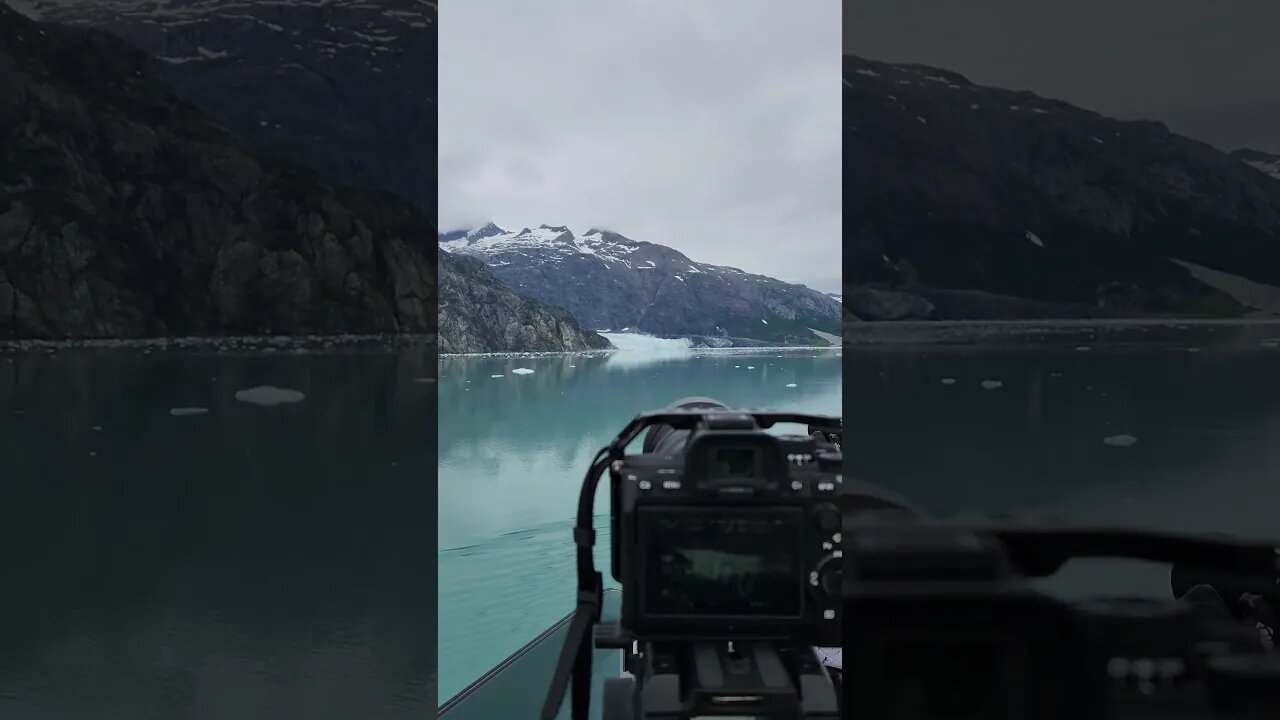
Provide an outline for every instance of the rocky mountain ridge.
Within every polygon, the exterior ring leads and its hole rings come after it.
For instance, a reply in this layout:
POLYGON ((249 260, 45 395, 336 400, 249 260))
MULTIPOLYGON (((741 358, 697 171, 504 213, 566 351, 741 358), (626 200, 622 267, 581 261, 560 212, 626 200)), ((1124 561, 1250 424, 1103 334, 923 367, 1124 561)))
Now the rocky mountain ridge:
POLYGON ((608 340, 596 333, 583 330, 575 319, 562 308, 521 297, 499 279, 478 259, 442 251, 439 255, 439 350, 444 353, 545 352, 605 350, 614 347, 608 340))
POLYGON ((251 334, 434 333, 435 262, 420 239, 435 233, 430 221, 412 206, 390 195, 329 185, 309 170, 259 157, 225 129, 176 96, 159 77, 156 60, 108 33, 35 22, 0 4, 0 208, 0 338, 63 338, 251 334))
POLYGON ((723 266, 696 262, 670 247, 631 239, 612 231, 592 228, 580 237, 564 226, 543 225, 512 232, 490 223, 474 229, 452 231, 439 236, 442 250, 479 258, 500 278, 521 294, 567 309, 583 326, 598 330, 630 330, 668 337, 687 337, 709 346, 776 344, 829 345, 821 333, 839 334, 840 302, 809 288, 723 266))
POLYGON ((844 307, 863 320, 909 319, 1188 316, 1231 317, 1280 312, 1280 181, 1208 145, 1173 134, 1158 122, 1117 120, 1034 94, 975 85, 959 74, 925 66, 889 64, 846 55, 844 59, 844 307))
POLYGON ((423 73, 433 72, 437 61, 436 4, 433 0, 275 0, 269 3, 246 0, 6 0, 31 18, 104 30, 123 39, 157 59, 155 71, 179 96, 243 137, 252 148, 308 165, 335 182, 387 191, 404 197, 430 216, 435 213, 436 117, 434 83, 423 83, 423 73))

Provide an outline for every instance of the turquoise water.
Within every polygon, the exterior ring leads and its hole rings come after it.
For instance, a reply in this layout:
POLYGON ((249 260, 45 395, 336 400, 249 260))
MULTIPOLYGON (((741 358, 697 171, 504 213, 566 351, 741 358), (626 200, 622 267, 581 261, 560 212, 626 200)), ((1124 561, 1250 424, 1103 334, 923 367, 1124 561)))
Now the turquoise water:
MULTIPOLYGON (((710 396, 734 407, 770 407, 840 414, 842 385, 839 350, 692 354, 660 348, 634 349, 609 356, 566 356, 515 358, 442 357, 439 367, 439 699, 443 702, 572 609, 575 589, 570 529, 583 476, 595 452, 638 412, 661 408, 684 396, 710 396), (512 373, 517 368, 534 370, 531 374, 512 373)), ((607 533, 601 533, 605 542, 597 551, 598 564, 607 568, 607 533)), ((597 515, 606 513, 607 490, 597 496, 597 515)), ((597 527, 607 526, 607 516, 598 518, 597 527)))

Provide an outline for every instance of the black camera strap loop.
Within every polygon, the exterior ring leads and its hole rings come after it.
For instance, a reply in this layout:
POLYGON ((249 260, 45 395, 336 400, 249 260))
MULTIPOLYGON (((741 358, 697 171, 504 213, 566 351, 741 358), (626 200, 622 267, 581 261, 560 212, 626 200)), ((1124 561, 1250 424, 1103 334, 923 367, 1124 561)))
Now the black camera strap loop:
POLYGON ((603 577, 594 567, 593 551, 596 537, 591 514, 597 483, 615 454, 609 447, 598 452, 585 479, 579 499, 577 519, 573 532, 578 580, 577 602, 541 713, 542 720, 555 720, 567 690, 571 692, 571 717, 575 720, 584 720, 588 717, 591 691, 591 659, 595 626, 599 621, 603 599, 603 577))

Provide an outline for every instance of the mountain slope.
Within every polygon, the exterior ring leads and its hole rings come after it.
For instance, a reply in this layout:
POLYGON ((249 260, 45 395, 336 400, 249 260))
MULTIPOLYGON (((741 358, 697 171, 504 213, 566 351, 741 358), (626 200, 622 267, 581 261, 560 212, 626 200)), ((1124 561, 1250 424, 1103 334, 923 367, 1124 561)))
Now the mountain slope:
POLYGON ((927 67, 888 64, 844 56, 844 208, 845 306, 862 319, 1036 317, 1099 317, 1155 315, 1232 316, 1279 309, 1250 307, 1233 287, 1245 282, 1280 287, 1280 182, 1207 145, 1171 134, 1157 122, 1122 122, 1032 94, 978 86, 954 73, 927 67))
POLYGON ((1256 169, 1276 179, 1280 179, 1280 155, 1272 154, 1250 149, 1238 149, 1230 153, 1231 157, 1235 158, 1256 169))
POLYGON ((447 353, 574 351, 612 348, 612 344, 596 333, 582 330, 576 320, 563 309, 521 297, 492 274, 481 260, 439 251, 439 350, 447 353))
POLYGON ((48 21, 103 29, 124 39, 159 60, 155 71, 183 98, 244 138, 254 148, 302 162, 327 177, 350 185, 379 189, 401 195, 431 215, 435 208, 436 137, 434 83, 423 82, 436 64, 436 3, 432 0, 294 0, 262 2, 239 0, 10 0, 34 16, 48 21))
POLYGON ((546 225, 511 233, 491 223, 478 229, 445 233, 440 238, 442 249, 482 259, 496 275, 521 294, 565 308, 586 327, 607 330, 629 329, 664 336, 686 336, 714 345, 775 343, 813 345, 829 344, 812 330, 839 334, 840 302, 814 290, 732 268, 695 262, 672 248, 652 243, 635 241, 613 232, 593 229, 578 238, 567 227, 546 225))
POLYGON ((434 332, 435 274, 433 252, 420 241, 435 232, 429 221, 407 203, 390 195, 330 187, 306 171, 259 159, 195 109, 178 100, 157 77, 153 59, 104 32, 37 24, 0 4, 0 218, 0 337, 119 337, 171 335, 434 332))

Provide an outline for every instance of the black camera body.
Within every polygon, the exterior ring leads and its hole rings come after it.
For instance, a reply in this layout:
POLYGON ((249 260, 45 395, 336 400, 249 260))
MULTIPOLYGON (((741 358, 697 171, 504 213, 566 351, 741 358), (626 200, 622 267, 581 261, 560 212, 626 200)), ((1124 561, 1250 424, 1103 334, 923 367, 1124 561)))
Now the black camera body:
POLYGON ((834 501, 842 487, 841 453, 821 435, 778 436, 767 433, 750 411, 690 410, 697 418, 681 446, 626 456, 612 464, 612 576, 623 585, 621 627, 649 642, 705 640, 780 640, 831 647, 841 644, 842 585, 841 512, 834 501))
POLYGON ((1238 578, 1275 578, 1278 569, 1275 543, 1013 519, 937 520, 910 518, 902 513, 859 513, 845 516, 847 622, 844 659, 845 712, 855 716, 882 717, 1028 719, 1210 717, 1275 718, 1280 707, 1280 657, 1266 654, 1255 631, 1227 619, 1204 616, 1192 604, 1139 597, 1098 597, 1068 602, 1038 591, 1028 580, 1053 574, 1069 559, 1081 557, 1123 557, 1221 568, 1238 578))

